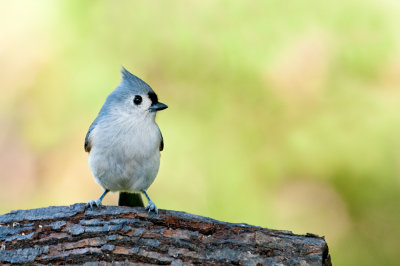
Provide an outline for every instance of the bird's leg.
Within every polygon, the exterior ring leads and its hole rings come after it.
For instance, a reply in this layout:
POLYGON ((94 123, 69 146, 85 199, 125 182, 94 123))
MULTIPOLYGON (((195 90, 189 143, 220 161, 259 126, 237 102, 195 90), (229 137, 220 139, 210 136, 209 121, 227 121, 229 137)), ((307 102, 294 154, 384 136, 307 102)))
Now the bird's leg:
POLYGON ((157 214, 158 214, 158 209, 154 203, 150 198, 147 193, 146 190, 142 190, 142 191, 145 195, 148 200, 148 203, 146 207, 144 208, 149 211, 148 212, 149 214, 152 210, 153 211, 157 214))
POLYGON ((92 210, 93 206, 98 207, 102 206, 102 201, 105 196, 110 190, 106 189, 105 189, 103 193, 99 198, 100 199, 98 199, 94 201, 95 200, 90 200, 86 205, 86 206, 91 208, 92 210))

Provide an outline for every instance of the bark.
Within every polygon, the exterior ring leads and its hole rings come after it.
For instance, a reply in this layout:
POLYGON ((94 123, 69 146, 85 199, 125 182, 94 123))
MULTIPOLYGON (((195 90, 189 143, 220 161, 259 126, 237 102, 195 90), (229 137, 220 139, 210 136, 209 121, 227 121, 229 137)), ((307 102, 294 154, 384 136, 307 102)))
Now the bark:
POLYGON ((183 265, 194 264, 237 264, 254 265, 258 264, 269 265, 331 265, 327 244, 324 239, 314 234, 296 235, 289 231, 273 230, 245 224, 232 224, 178 211, 160 210, 158 215, 145 212, 143 208, 135 208, 111 206, 91 210, 85 208, 85 204, 77 204, 70 206, 61 206, 27 210, 14 211, 0 216, 0 264, 94 264, 127 264, 131 263, 183 265))

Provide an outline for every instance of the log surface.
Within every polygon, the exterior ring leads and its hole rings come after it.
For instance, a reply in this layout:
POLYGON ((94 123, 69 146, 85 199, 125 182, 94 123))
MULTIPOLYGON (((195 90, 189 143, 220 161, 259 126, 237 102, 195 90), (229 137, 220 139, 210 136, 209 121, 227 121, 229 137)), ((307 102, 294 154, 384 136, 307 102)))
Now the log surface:
POLYGON ((15 211, 0 216, 0 263, 23 264, 99 264, 106 265, 111 263, 116 264, 136 263, 185 265, 194 264, 287 265, 331 265, 328 247, 324 239, 312 234, 296 235, 288 231, 275 230, 244 224, 232 224, 178 211, 160 210, 158 215, 148 213, 142 208, 135 208, 112 206, 106 206, 100 209, 86 209, 83 203, 69 206, 61 206, 15 211))

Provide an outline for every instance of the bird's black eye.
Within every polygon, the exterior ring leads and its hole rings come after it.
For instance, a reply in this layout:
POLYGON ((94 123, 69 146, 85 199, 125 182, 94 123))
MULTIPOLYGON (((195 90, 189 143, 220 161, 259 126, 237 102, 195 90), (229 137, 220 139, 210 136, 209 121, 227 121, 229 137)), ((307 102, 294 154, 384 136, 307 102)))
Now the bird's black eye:
POLYGON ((140 95, 136 95, 134 98, 133 102, 137 105, 139 105, 142 101, 142 97, 140 95))

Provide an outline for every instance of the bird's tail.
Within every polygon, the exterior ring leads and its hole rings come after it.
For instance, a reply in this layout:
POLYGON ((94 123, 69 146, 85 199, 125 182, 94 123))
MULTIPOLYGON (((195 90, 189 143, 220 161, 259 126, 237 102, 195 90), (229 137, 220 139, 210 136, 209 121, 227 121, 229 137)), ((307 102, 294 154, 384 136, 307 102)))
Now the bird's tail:
POLYGON ((118 205, 120 206, 139 207, 144 207, 144 204, 141 195, 142 194, 136 193, 120 192, 119 194, 119 198, 118 205))

